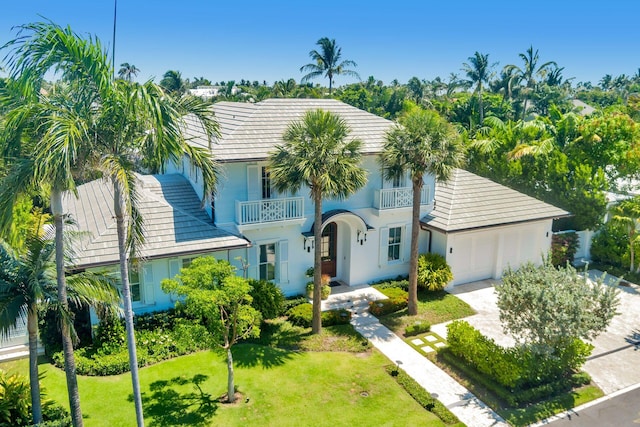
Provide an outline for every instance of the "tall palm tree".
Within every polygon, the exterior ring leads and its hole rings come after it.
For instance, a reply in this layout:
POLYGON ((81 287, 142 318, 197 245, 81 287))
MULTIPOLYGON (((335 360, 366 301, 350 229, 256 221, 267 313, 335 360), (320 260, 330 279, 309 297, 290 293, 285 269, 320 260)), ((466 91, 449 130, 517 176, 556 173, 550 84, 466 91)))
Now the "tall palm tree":
POLYGON ((321 261, 322 205, 323 198, 344 199, 366 184, 366 172, 361 166, 361 141, 356 139, 348 139, 350 131, 348 125, 339 115, 318 109, 307 111, 302 120, 290 123, 283 136, 284 143, 276 147, 274 152, 270 154, 270 174, 272 182, 277 190, 283 192, 289 190, 296 193, 303 185, 309 188, 310 197, 314 204, 314 238, 316 243, 314 250, 314 276, 312 332, 318 335, 321 331, 321 261))
POLYGON ((493 74, 491 70, 494 64, 490 64, 488 58, 490 54, 482 54, 476 51, 473 56, 468 58, 469 62, 467 63, 463 63, 463 70, 466 74, 469 80, 468 81, 471 85, 475 85, 475 91, 478 97, 479 113, 480 118, 479 122, 481 125, 484 119, 483 100, 483 84, 488 84, 493 74))
MULTIPOLYGON (((58 311, 58 317, 73 331, 72 317, 59 302, 57 294, 55 260, 56 243, 43 235, 42 220, 43 216, 36 216, 35 226, 26 237, 23 250, 17 251, 0 241, 0 335, 8 333, 17 323, 19 319, 26 315, 29 349, 29 372, 33 423, 38 424, 43 421, 41 408, 37 358, 38 308, 52 308, 58 311)), ((117 290, 105 277, 88 273, 81 273, 68 277, 68 302, 76 307, 97 306, 113 310, 117 308, 119 297, 117 290)))
POLYGON ((336 45, 335 39, 331 39, 324 37, 317 41, 316 45, 320 46, 320 51, 314 49, 308 53, 314 62, 301 67, 299 71, 308 73, 301 79, 301 83, 306 83, 310 80, 322 76, 329 78, 329 94, 331 94, 333 84, 334 76, 341 75, 353 76, 360 79, 358 73, 346 67, 357 67, 357 64, 351 60, 342 60, 341 48, 336 45))
MULTIPOLYGON (((138 426, 144 425, 138 370, 128 272, 130 258, 134 258, 137 249, 144 239, 142 219, 136 206, 137 198, 135 168, 142 167, 153 173, 162 172, 167 161, 180 161, 184 155, 201 171, 204 185, 204 194, 210 194, 214 187, 216 176, 214 163, 209 151, 189 145, 183 137, 184 119, 187 114, 193 114, 210 140, 217 131, 217 125, 210 110, 203 101, 193 97, 174 98, 165 94, 161 87, 150 81, 143 84, 114 79, 110 62, 97 39, 84 40, 70 30, 49 23, 26 26, 33 33, 30 38, 17 39, 14 64, 18 75, 30 83, 35 75, 41 78, 48 69, 54 67, 63 71, 63 76, 72 88, 73 101, 58 108, 65 119, 63 123, 44 121, 45 136, 52 134, 51 148, 44 144, 38 144, 50 149, 44 153, 48 161, 67 160, 62 164, 54 163, 52 171, 66 170, 64 185, 52 188, 52 212, 62 220, 61 191, 75 189, 75 182, 71 171, 63 168, 79 161, 86 168, 95 167, 114 187, 114 211, 116 215, 120 261, 120 271, 134 399, 138 426), (74 143, 66 150, 65 142, 74 143), (56 149, 64 151, 56 156, 56 149)), ((59 268, 65 267, 61 258, 59 268)), ((15 117, 24 117, 16 112, 15 117)))
POLYGON ((401 117, 396 125, 387 133, 383 151, 379 158, 387 179, 392 179, 406 171, 410 172, 413 192, 410 255, 408 314, 417 315, 417 285, 418 243, 420 216, 421 192, 424 182, 424 174, 433 174, 438 182, 446 182, 451 176, 454 169, 461 166, 464 159, 464 155, 459 135, 455 128, 434 111, 414 108, 401 117))
POLYGON ((535 90, 537 82, 536 78, 540 77, 544 78, 545 74, 550 66, 554 65, 557 67, 556 62, 550 61, 539 65, 539 54, 537 49, 534 51, 532 46, 530 46, 525 53, 520 53, 519 56, 523 62, 523 67, 521 68, 515 65, 509 65, 505 66, 505 71, 510 70, 514 70, 516 75, 520 77, 521 81, 525 82, 525 87, 523 91, 524 98, 523 115, 523 120, 526 115, 528 101, 531 93, 535 90))
POLYGON ((121 67, 118 72, 119 77, 130 82, 133 81, 133 77, 137 76, 140 70, 134 65, 127 62, 121 64, 121 67))

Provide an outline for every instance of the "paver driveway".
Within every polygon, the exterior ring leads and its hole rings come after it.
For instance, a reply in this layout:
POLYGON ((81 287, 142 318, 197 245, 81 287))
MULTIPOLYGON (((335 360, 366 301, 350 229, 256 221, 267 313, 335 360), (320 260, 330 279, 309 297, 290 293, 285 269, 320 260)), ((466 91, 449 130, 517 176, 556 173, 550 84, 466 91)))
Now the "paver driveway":
MULTIPOLYGON (((606 332, 602 334, 593 341, 595 349, 583 368, 592 376, 595 383, 607 394, 627 387, 640 382, 640 369, 636 369, 640 364, 640 346, 636 345, 640 337, 640 287, 625 287, 621 286, 619 313, 612 321, 606 332)), ((500 345, 514 345, 514 340, 503 333, 496 304, 496 295, 493 287, 497 280, 485 280, 464 285, 456 286, 448 291, 466 302, 476 310, 477 314, 464 319, 485 335, 494 339, 500 345)), ((446 324, 432 326, 433 331, 442 336, 446 337, 446 324)), ((602 274, 596 271, 590 271, 590 276, 594 277, 602 274)), ((614 280, 609 275, 606 280, 614 280)))

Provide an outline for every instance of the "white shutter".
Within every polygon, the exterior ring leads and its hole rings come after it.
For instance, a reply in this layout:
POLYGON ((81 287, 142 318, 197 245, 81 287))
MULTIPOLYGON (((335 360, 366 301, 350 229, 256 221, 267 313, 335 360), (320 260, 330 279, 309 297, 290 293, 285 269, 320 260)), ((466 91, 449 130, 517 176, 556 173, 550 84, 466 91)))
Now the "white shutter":
POLYGON ((388 227, 381 227, 380 230, 379 253, 379 266, 383 267, 387 265, 388 261, 388 254, 389 232, 388 227))
POLYGON ((261 179, 261 170, 259 166, 255 165, 247 165, 247 200, 250 201, 255 200, 259 200, 262 198, 261 179))
POLYGON ((142 266, 143 274, 143 278, 142 276, 144 289, 143 296, 143 300, 145 304, 155 304, 154 291, 154 287, 153 270, 152 265, 148 264, 142 266))
POLYGON ((249 266, 248 269, 248 278, 259 279, 258 264, 258 258, 259 246, 254 243, 252 247, 248 248, 247 253, 249 266))
POLYGON ((402 258, 403 262, 408 263, 410 260, 411 252, 410 254, 411 248, 411 223, 404 226, 406 227, 402 227, 401 243, 402 247, 402 258))
POLYGON ((288 240, 282 240, 278 242, 278 247, 277 261, 279 265, 279 274, 278 283, 285 284, 289 282, 288 275, 288 240))

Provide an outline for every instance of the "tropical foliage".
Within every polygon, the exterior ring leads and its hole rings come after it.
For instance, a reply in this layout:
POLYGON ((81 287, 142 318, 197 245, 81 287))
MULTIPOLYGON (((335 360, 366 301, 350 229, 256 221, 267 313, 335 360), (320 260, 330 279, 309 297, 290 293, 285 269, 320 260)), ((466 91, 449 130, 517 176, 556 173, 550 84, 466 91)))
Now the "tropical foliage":
POLYGON ((342 75, 346 75, 360 78, 357 72, 348 68, 358 66, 353 60, 342 60, 342 49, 337 46, 335 39, 331 39, 324 37, 318 40, 316 44, 320 47, 320 51, 314 49, 308 53, 313 62, 300 68, 300 72, 308 73, 301 79, 301 83, 305 83, 312 79, 323 76, 329 79, 329 94, 331 94, 334 80, 334 76, 342 75))

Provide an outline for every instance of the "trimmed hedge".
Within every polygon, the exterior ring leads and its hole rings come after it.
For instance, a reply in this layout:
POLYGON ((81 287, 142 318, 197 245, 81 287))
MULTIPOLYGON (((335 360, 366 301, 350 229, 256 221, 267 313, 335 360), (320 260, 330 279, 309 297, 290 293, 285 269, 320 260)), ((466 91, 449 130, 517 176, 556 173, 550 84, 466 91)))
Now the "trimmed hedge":
POLYGON ((585 381, 584 377, 572 378, 591 352, 593 346, 577 339, 552 355, 534 353, 530 347, 501 347, 464 321, 454 321, 447 328, 447 340, 451 354, 484 376, 488 380, 499 385, 490 387, 503 399, 511 405, 534 401, 542 397, 570 389, 576 382, 585 381))
POLYGON ((441 402, 434 398, 410 376, 403 370, 395 366, 391 365, 386 367, 387 372, 401 385, 410 396, 424 408, 438 417, 447 425, 458 424, 462 425, 459 419, 445 406, 441 402))
MULTIPOLYGON (((289 321, 294 325, 306 328, 311 327, 313 314, 312 311, 312 303, 305 303, 296 306, 289 310, 287 313, 289 321)), ((338 309, 334 310, 330 310, 322 312, 322 326, 329 326, 345 324, 349 324, 351 319, 351 312, 345 309, 338 309)))
POLYGON ((409 336, 418 335, 430 331, 431 324, 426 321, 418 321, 406 327, 404 335, 409 336))
POLYGON ((447 363, 463 373, 472 382, 489 390, 497 397, 511 407, 517 407, 547 399, 570 390, 575 387, 586 385, 591 382, 591 377, 585 372, 575 373, 568 377, 560 379, 530 388, 520 389, 511 389, 500 384, 495 380, 480 372, 452 353, 450 348, 446 348, 438 351, 438 357, 440 357, 447 363))
POLYGON ((287 312, 294 307, 295 307, 302 304, 308 303, 308 298, 302 295, 298 295, 290 297, 289 297, 284 300, 283 304, 282 311, 279 315, 286 315, 287 312))
POLYGON ((408 297, 408 293, 404 290, 398 287, 386 287, 378 290, 388 297, 388 299, 373 301, 369 302, 369 312, 376 316, 380 316, 392 313, 403 309, 407 307, 408 297))

